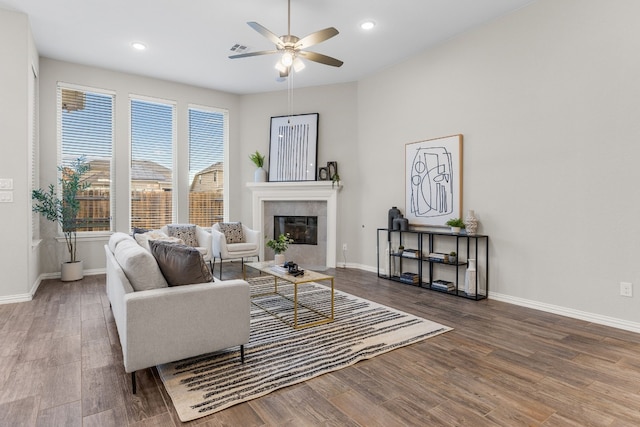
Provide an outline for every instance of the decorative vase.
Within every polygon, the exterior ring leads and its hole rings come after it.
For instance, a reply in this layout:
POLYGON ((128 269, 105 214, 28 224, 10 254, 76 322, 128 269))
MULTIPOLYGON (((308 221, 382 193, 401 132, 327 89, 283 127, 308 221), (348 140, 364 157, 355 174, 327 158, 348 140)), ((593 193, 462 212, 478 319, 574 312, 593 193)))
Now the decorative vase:
POLYGON ((478 219, 476 218, 474 210, 469 210, 467 216, 464 221, 466 228, 466 233, 469 235, 475 235, 477 231, 478 225, 478 219))
POLYGON ((465 277, 465 285, 464 290, 467 295, 475 295, 476 293, 477 282, 476 259, 468 259, 468 266, 465 277))
POLYGON ((284 265, 285 261, 285 255, 283 254, 275 254, 274 261, 275 259, 275 265, 279 265, 280 266, 284 265))
POLYGON ((393 206, 388 212, 388 230, 393 230, 394 228, 394 219, 398 217, 401 214, 399 209, 395 206, 393 206))
POLYGON ((393 223, 393 230, 396 230, 407 231, 409 223, 407 218, 404 218, 402 214, 399 214, 398 217, 394 218, 393 223))
POLYGON ((261 167, 260 167, 255 170, 254 175, 254 182, 266 182, 267 180, 267 172, 261 167))
POLYGON ((77 261, 75 262, 66 262, 61 264, 61 281, 75 281, 83 279, 83 261, 77 261))

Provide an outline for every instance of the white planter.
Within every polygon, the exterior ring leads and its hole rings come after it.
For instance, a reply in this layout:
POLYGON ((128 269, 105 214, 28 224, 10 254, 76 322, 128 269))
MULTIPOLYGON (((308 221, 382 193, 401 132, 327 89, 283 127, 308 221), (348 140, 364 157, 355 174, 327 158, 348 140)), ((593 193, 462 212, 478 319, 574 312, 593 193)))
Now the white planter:
POLYGON ((75 281, 83 279, 83 261, 77 261, 75 262, 66 262, 61 264, 61 281, 75 281))
POLYGON ((257 168, 254 173, 254 182, 266 182, 267 180, 267 172, 262 168, 257 168))
POLYGON ((283 254, 276 254, 274 259, 275 261, 275 265, 279 265, 282 266, 285 262, 285 255, 283 254))
POLYGON ((454 233, 460 233, 461 231, 461 227, 451 227, 451 232, 454 233))

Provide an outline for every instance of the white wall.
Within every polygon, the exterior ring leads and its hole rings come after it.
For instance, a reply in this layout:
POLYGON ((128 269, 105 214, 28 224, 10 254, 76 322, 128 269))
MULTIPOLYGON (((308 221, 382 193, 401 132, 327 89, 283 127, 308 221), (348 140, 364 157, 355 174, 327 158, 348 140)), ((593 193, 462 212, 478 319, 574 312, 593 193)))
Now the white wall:
MULTIPOLYGON (((601 316, 639 324, 640 268, 636 258, 640 252, 640 232, 634 224, 640 213, 637 185, 640 180, 640 121, 637 114, 640 95, 640 30, 636 19, 640 14, 640 2, 629 0, 606 2, 595 0, 541 0, 517 12, 359 82, 358 93, 360 165, 377 165, 390 173, 368 175, 369 186, 362 188, 363 219, 361 263, 371 265, 375 263, 375 227, 385 227, 386 211, 393 205, 404 208, 404 143, 460 133, 464 135, 463 210, 474 209, 480 221, 480 232, 490 235, 490 292, 497 298, 601 316), (637 295, 633 298, 619 297, 619 281, 634 282, 637 295)), ((347 228, 357 228, 359 219, 348 220, 347 228)))
POLYGON ((37 70, 38 65, 37 54, 32 38, 27 15, 0 9, 0 57, 2 61, 0 68, 0 81, 5 82, 0 99, 0 127, 1 131, 0 144, 2 151, 0 158, 0 178, 13 179, 13 203, 0 203, 0 215, 2 226, 2 237, 5 244, 0 245, 0 269, 2 276, 0 283, 0 301, 4 302, 8 301, 29 299, 29 293, 34 285, 33 274, 33 254, 30 236, 31 219, 30 208, 29 169, 30 159, 29 142, 30 112, 29 99, 32 71, 32 67, 37 70))
MULTIPOLYGON (((233 160, 239 156, 239 123, 236 119, 239 107, 239 96, 212 90, 129 74, 42 58, 40 86, 41 160, 40 183, 43 188, 56 181, 57 142, 56 137, 56 89, 58 81, 114 91, 116 95, 115 116, 115 141, 114 154, 116 161, 115 177, 117 198, 115 214, 115 231, 129 232, 129 169, 130 161, 129 138, 129 94, 148 96, 177 102, 177 130, 178 140, 177 157, 179 173, 177 190, 179 201, 178 222, 188 222, 188 104, 194 104, 228 109, 230 117, 229 155, 233 160)), ((60 271, 60 263, 68 257, 63 243, 55 241, 56 225, 50 222, 42 222, 42 232, 43 236, 41 269, 43 273, 54 273, 60 271)), ((104 270, 104 237, 79 240, 78 252, 82 254, 85 270, 104 270)), ((237 216, 241 202, 239 196, 239 173, 235 168, 229 167, 229 194, 230 216, 237 216)))
MULTIPOLYGON (((356 178, 361 165, 358 159, 357 144, 357 83, 298 89, 293 89, 293 114, 319 113, 318 146, 318 165, 325 166, 328 161, 337 161, 339 173, 343 187, 338 194, 337 249, 338 256, 337 265, 343 264, 342 243, 348 243, 347 261, 351 262, 351 253, 357 254, 358 232, 352 228, 351 222, 358 217, 359 204, 353 202, 358 196, 360 189, 356 183, 356 178)), ((233 164, 239 168, 242 188, 242 203, 241 216, 235 218, 247 224, 252 225, 251 192, 244 185, 253 181, 255 166, 247 157, 258 149, 263 155, 269 152, 270 118, 289 114, 287 95, 286 91, 241 96, 241 147, 238 158, 232 159, 233 164)), ((268 167, 268 155, 265 160, 268 167)))

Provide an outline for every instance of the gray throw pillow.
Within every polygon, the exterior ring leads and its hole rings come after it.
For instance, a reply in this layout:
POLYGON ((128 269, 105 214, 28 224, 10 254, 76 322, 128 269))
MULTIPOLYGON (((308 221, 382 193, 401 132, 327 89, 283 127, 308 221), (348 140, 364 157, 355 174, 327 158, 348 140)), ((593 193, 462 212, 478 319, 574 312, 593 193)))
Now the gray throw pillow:
POLYGON ((219 223, 219 227, 221 232, 225 235, 226 242, 227 244, 244 243, 245 241, 243 229, 241 222, 234 222, 232 223, 219 223))
POLYGON ((186 245, 153 240, 149 241, 151 252, 157 261, 161 271, 169 286, 176 286, 209 282, 213 281, 212 275, 203 259, 202 255, 196 248, 186 245))

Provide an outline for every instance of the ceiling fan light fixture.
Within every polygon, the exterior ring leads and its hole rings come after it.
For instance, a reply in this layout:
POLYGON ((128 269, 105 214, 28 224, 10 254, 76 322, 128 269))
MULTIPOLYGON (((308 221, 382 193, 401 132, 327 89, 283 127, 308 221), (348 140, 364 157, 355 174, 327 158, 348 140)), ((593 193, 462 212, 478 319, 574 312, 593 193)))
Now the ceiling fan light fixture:
POLYGON ((293 68, 295 72, 299 72, 303 70, 306 66, 305 64, 300 58, 296 57, 293 62, 293 68))
POLYGON ((286 72, 288 67, 284 66, 281 61, 277 61, 276 65, 275 63, 275 67, 280 73, 284 73, 286 72))
POLYGON ((294 59, 294 55, 289 51, 288 50, 284 52, 281 59, 282 65, 284 65, 286 67, 290 67, 293 63, 294 59))

